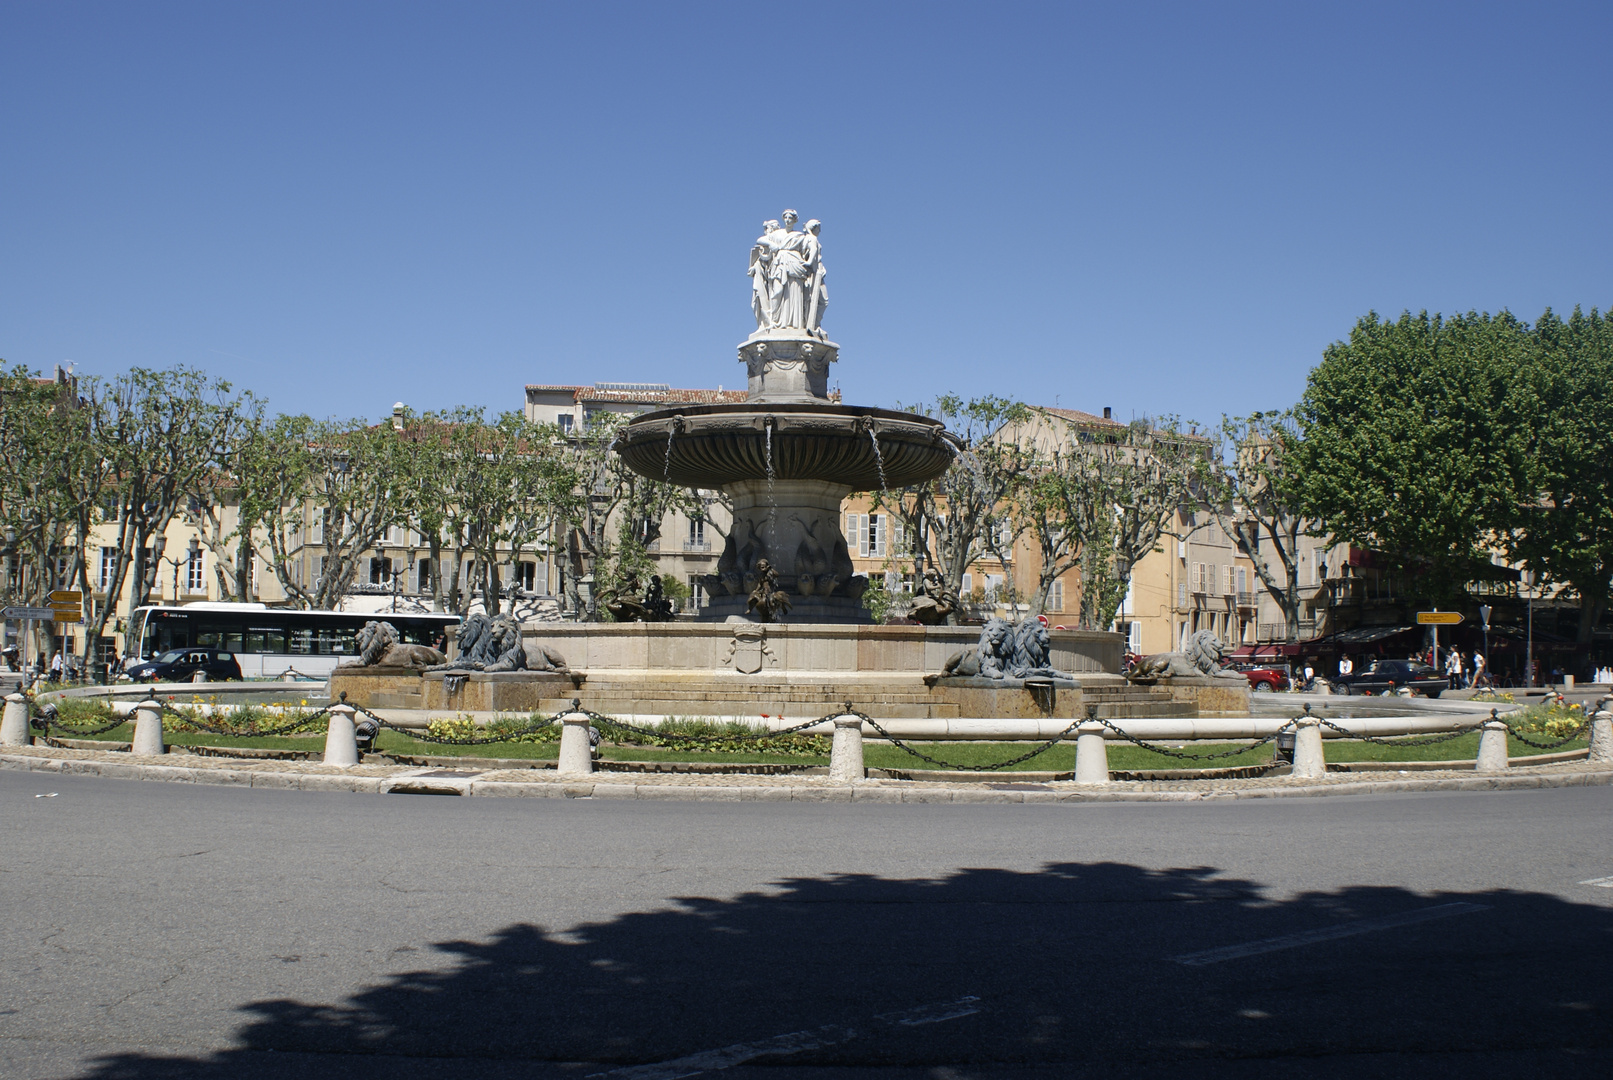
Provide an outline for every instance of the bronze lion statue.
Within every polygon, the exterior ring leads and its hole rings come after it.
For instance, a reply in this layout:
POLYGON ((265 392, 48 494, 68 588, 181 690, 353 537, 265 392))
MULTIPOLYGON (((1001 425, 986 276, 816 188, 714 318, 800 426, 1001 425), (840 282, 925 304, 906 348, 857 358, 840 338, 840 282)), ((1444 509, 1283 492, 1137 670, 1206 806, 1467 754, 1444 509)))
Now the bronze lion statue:
POLYGON ((428 646, 401 643, 396 628, 388 622, 371 620, 354 635, 360 658, 355 662, 342 665, 343 669, 381 666, 400 667, 423 670, 446 662, 446 657, 439 651, 428 646))

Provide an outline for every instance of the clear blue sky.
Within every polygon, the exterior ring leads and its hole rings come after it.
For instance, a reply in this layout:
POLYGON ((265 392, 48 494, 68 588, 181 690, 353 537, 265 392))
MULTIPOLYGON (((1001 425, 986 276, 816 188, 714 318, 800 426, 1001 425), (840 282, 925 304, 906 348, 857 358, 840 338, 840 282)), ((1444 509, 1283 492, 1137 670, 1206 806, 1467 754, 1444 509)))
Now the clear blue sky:
POLYGON ((377 417, 399 398, 420 410, 464 403, 517 409, 526 382, 660 381, 686 387, 742 384, 733 348, 752 328, 744 263, 761 222, 788 206, 820 220, 833 300, 824 326, 843 349, 835 375, 849 402, 887 405, 948 391, 1197 419, 1291 404, 1320 353, 1366 311, 1570 308, 1613 305, 1613 3, 756 4, 8 3, 0 15, 0 357, 46 369, 66 359, 88 374, 187 363, 262 393, 276 410, 377 417))

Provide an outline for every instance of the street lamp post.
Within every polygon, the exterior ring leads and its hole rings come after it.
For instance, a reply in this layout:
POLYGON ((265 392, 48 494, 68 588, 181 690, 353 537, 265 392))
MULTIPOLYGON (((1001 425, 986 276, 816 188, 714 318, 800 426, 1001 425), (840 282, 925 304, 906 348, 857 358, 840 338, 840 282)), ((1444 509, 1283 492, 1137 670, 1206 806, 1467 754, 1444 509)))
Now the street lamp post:
POLYGON ((197 557, 200 547, 198 538, 192 536, 188 550, 183 555, 170 558, 161 558, 160 561, 173 566, 173 598, 176 604, 180 596, 178 582, 180 567, 197 557))
POLYGON ((1527 601, 1528 605, 1527 637, 1526 652, 1526 688, 1534 689, 1535 683, 1534 666, 1532 644, 1532 614, 1533 590, 1535 575, 1532 570, 1526 569, 1521 572, 1520 578, 1521 583, 1529 589, 1527 601))

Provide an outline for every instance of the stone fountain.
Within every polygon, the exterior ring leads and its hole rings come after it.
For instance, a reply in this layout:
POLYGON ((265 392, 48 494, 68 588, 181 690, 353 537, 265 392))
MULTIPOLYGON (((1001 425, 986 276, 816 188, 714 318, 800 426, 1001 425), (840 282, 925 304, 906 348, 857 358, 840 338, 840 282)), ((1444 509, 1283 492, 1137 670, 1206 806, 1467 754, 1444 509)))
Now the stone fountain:
POLYGON ((796 231, 794 212, 786 210, 781 221, 769 221, 751 251, 752 302, 757 330, 738 346, 739 361, 747 367, 748 399, 744 404, 699 406, 657 411, 635 418, 620 434, 615 447, 627 465, 644 476, 691 487, 724 490, 733 504, 733 525, 715 572, 704 580, 710 601, 702 617, 719 620, 736 616, 801 623, 871 622, 860 600, 868 580, 855 574, 840 522, 842 502, 851 492, 905 487, 935 479, 948 468, 960 445, 937 420, 912 413, 834 404, 828 396, 828 373, 840 350, 820 329, 827 293, 817 220, 796 231), (773 570, 787 599, 788 613, 749 601, 762 583, 763 562, 773 570))
POLYGON ((751 301, 757 329, 737 347, 749 381, 746 403, 667 409, 638 416, 623 428, 614 447, 629 467, 647 477, 691 487, 723 490, 734 504, 733 524, 715 572, 704 580, 710 601, 699 620, 548 624, 524 628, 525 655, 546 657, 548 670, 451 672, 377 684, 371 706, 555 712, 579 694, 587 707, 619 716, 703 716, 738 718, 773 725, 824 715, 848 702, 881 719, 941 721, 955 737, 981 738, 1040 729, 1056 732, 1095 704, 1106 717, 1246 714, 1248 701, 1210 699, 1199 689, 1131 685, 1120 674, 1122 635, 1097 631, 1037 630, 1045 679, 965 676, 958 667, 972 647, 979 658, 981 627, 930 625, 875 626, 860 602, 868 580, 855 573, 841 525, 841 503, 851 492, 906 487, 940 477, 961 447, 933 418, 904 412, 836 404, 828 396, 828 373, 840 350, 821 328, 828 295, 817 220, 797 229, 794 211, 768 221, 750 252, 751 301))

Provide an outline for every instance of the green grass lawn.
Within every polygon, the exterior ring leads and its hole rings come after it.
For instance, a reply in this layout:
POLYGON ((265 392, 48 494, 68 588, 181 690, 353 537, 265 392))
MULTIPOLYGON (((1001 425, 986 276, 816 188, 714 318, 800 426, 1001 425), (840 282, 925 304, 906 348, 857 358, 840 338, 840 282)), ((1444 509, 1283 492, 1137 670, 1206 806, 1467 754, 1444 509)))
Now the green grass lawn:
MULTIPOLYGON (((1329 739, 1325 744, 1326 759, 1333 762, 1382 761, 1468 760, 1476 756, 1479 736, 1476 732, 1434 745, 1382 745, 1329 739)), ((519 759, 553 759, 557 753, 557 743, 510 742, 475 745, 434 744, 384 729, 378 740, 379 751, 416 756, 462 756, 519 759)), ((692 753, 678 748, 608 745, 601 747, 602 760, 633 761, 745 762, 809 766, 828 764, 828 757, 736 752, 692 753)), ((1108 742, 1109 768, 1119 771, 1185 768, 1215 768, 1257 765, 1272 759, 1270 743, 1231 757, 1188 761, 1157 754, 1125 742, 1108 742)), ((268 737, 228 737, 199 732, 183 733, 166 731, 164 740, 173 745, 286 749, 318 752, 323 749, 323 734, 268 737)), ((916 744, 916 749, 952 765, 979 765, 1015 758, 1032 748, 1032 744, 960 742, 916 744)), ((891 745, 867 743, 863 752, 867 767, 904 770, 938 768, 891 745)), ((1075 746, 1067 741, 1005 771, 1070 771, 1074 768, 1075 746)), ((1207 754, 1233 749, 1233 743, 1202 743, 1180 747, 1186 753, 1207 754)), ((133 724, 126 724, 93 738, 109 742, 127 742, 132 738, 133 724)), ((1509 738, 1509 754, 1517 758, 1545 752, 1509 738)), ((1583 749, 1588 743, 1580 738, 1555 752, 1583 749)), ((1538 741, 1551 741, 1544 736, 1531 735, 1538 741)), ((58 729, 58 736, 75 737, 58 729)))

